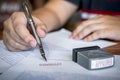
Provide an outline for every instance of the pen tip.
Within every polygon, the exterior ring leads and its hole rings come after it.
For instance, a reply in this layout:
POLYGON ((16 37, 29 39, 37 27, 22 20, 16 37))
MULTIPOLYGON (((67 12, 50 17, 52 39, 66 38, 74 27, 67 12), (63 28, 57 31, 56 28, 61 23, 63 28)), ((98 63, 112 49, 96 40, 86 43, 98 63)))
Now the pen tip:
POLYGON ((43 57, 46 62, 47 62, 47 60, 45 56, 45 54, 43 57))
POLYGON ((46 56, 45 58, 44 58, 47 63, 47 61, 46 56))

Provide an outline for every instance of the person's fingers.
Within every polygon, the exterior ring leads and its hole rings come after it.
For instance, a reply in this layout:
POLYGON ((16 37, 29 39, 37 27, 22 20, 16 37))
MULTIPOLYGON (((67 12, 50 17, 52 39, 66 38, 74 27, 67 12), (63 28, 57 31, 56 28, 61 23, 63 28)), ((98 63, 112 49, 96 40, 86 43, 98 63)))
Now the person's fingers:
POLYGON ((30 45, 30 46, 35 47, 36 45, 36 41, 34 37, 33 38, 32 33, 31 35, 27 28, 24 27, 24 25, 20 24, 14 28, 16 33, 18 34, 16 35, 19 35, 23 41, 24 41, 30 45))
POLYGON ((91 41, 99 39, 108 38, 110 34, 107 29, 103 29, 101 30, 93 32, 90 36, 89 34, 86 38, 83 39, 86 41, 91 41))
POLYGON ((40 37, 45 37, 46 35, 46 29, 43 28, 45 27, 44 24, 38 24, 37 27, 37 32, 40 37))
MULTIPOLYGON (((13 28, 13 26, 11 22, 11 18, 10 18, 5 22, 4 23, 4 32, 6 32, 8 36, 10 36, 14 41, 19 43, 20 44, 26 46, 30 46, 24 42, 15 32, 13 28), (9 28, 8 26, 9 24, 9 28)), ((5 34, 4 36, 6 36, 5 34)))
POLYGON ((14 49, 10 46, 8 45, 9 39, 6 37, 10 35, 7 35, 5 31, 3 31, 3 41, 6 46, 8 50, 12 50, 15 51, 15 49, 14 49))
POLYGON ((8 50, 13 51, 18 51, 30 49, 32 47, 25 46, 20 44, 16 42, 12 39, 11 38, 6 32, 4 32, 2 33, 6 36, 3 36, 4 42, 4 43, 8 49, 8 50))
POLYGON ((77 34, 78 38, 78 39, 82 39, 91 34, 92 33, 93 33, 98 30, 105 29, 106 26, 105 26, 100 23, 96 23, 98 24, 93 24, 89 25, 80 32, 77 34))
POLYGON ((79 32, 83 30, 85 28, 89 26, 87 25, 95 24, 103 22, 101 19, 102 19, 102 16, 98 16, 98 17, 93 18, 86 21, 83 21, 72 33, 71 37, 73 38, 77 36, 79 32))
POLYGON ((120 21, 119 23, 119 18, 110 16, 99 16, 99 17, 88 20, 81 24, 80 23, 80 27, 79 25, 77 29, 76 27, 76 31, 75 29, 73 33, 72 32, 72 37, 70 38, 77 39, 82 39, 82 38, 87 41, 90 41, 95 40, 101 38, 105 38, 115 40, 120 40, 120 38, 116 36, 119 35, 120 35, 119 30, 120 32, 120 26, 119 28, 120 21), (95 26, 96 24, 96 28, 95 26))
POLYGON ((30 45, 31 47, 35 47, 36 45, 36 41, 34 37, 33 38, 32 34, 30 34, 30 33, 26 26, 27 26, 27 20, 25 18, 21 17, 20 16, 18 20, 18 17, 15 17, 13 21, 12 19, 12 25, 13 23, 15 33, 26 43, 30 45), (20 20, 21 20, 21 21, 20 22, 20 20))
POLYGON ((37 32, 39 36, 40 37, 45 37, 46 35, 47 29, 46 25, 39 19, 34 17, 33 18, 35 22, 37 32))

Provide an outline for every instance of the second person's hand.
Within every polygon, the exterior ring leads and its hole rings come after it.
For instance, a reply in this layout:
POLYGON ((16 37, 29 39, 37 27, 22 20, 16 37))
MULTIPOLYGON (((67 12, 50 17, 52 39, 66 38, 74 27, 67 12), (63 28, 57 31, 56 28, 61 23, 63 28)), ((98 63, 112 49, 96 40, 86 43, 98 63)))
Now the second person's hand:
POLYGON ((98 16, 92 19, 90 19, 81 23, 73 32, 71 36, 71 38, 78 40, 81 40, 82 39, 86 41, 91 41, 99 39, 105 39, 103 38, 115 40, 120 40, 120 36, 119 38, 120 32, 120 17, 106 16, 101 15, 99 16, 98 16))

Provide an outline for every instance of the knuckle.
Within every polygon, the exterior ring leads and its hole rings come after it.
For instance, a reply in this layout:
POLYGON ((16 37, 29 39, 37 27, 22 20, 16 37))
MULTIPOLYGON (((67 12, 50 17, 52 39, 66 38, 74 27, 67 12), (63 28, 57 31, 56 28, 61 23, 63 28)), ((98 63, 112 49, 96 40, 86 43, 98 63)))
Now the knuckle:
POLYGON ((6 45, 10 45, 6 47, 11 51, 17 51, 18 48, 19 50, 19 44, 18 46, 17 42, 8 41, 10 42, 6 45))
POLYGON ((78 34, 80 36, 84 36, 84 32, 83 31, 78 34))
POLYGON ((3 38, 5 35, 5 37, 9 35, 9 36, 12 35, 13 31, 9 30, 11 29, 4 28, 3 33, 3 38))
MULTIPOLYGON (((98 38, 104 38, 104 35, 101 33, 101 31, 96 32, 96 34, 94 35, 94 37, 98 37, 98 38)), ((103 32, 103 31, 102 31, 103 32)))
POLYGON ((9 40, 8 40, 4 37, 3 36, 3 41, 5 45, 9 51, 13 51, 9 44, 9 40))
POLYGON ((14 12, 13 14, 12 12, 12 17, 15 16, 16 16, 20 13, 18 12, 14 12))
POLYGON ((17 16, 16 13, 13 13, 11 17, 11 20, 14 22, 17 16))
POLYGON ((82 38, 85 37, 85 32, 83 31, 77 35, 80 35, 78 36, 82 38))
POLYGON ((15 42, 12 44, 15 48, 19 49, 19 46, 17 42, 15 42))
POLYGON ((9 19, 8 19, 3 22, 4 28, 8 27, 9 19))
POLYGON ((17 12, 15 12, 11 15, 11 19, 14 20, 17 14, 17 12))
POLYGON ((15 16, 17 12, 15 12, 11 15, 14 16, 15 16))
POLYGON ((30 40, 28 35, 24 35, 24 41, 28 43, 29 41, 30 40))
POLYGON ((4 37, 3 35, 3 40, 4 44, 8 47, 8 45, 11 45, 12 44, 11 39, 10 40, 6 33, 3 33, 4 37))
POLYGON ((35 25, 38 27, 39 27, 39 26, 43 28, 47 27, 46 26, 44 23, 40 23, 35 25))
POLYGON ((8 50, 14 52, 16 50, 12 48, 13 47, 7 46, 6 46, 8 50))
POLYGON ((14 24, 14 28, 16 32, 22 28, 20 26, 22 25, 18 24, 14 24))
POLYGON ((89 29, 84 29, 83 33, 85 34, 89 32, 89 29))
POLYGON ((10 46, 7 46, 7 48, 8 50, 13 52, 17 51, 17 49, 10 46))
POLYGON ((14 12, 11 16, 11 18, 13 21, 20 16, 23 15, 22 12, 14 12))
POLYGON ((8 23, 8 20, 5 20, 3 23, 3 24, 6 28, 6 24, 8 23))
POLYGON ((92 39, 97 39, 98 37, 96 33, 94 33, 89 37, 92 39))

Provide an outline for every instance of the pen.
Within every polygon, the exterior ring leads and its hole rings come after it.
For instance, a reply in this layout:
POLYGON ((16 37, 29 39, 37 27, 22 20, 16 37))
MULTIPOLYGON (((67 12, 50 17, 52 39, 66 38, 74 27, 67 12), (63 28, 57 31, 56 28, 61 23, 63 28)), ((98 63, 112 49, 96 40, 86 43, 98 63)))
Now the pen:
POLYGON ((32 31, 35 38, 37 42, 37 44, 39 48, 41 55, 45 60, 46 61, 47 61, 44 50, 42 44, 42 42, 40 38, 36 32, 35 25, 35 24, 31 15, 30 9, 28 8, 30 8, 28 3, 25 1, 22 6, 24 11, 24 13, 26 17, 32 31))

